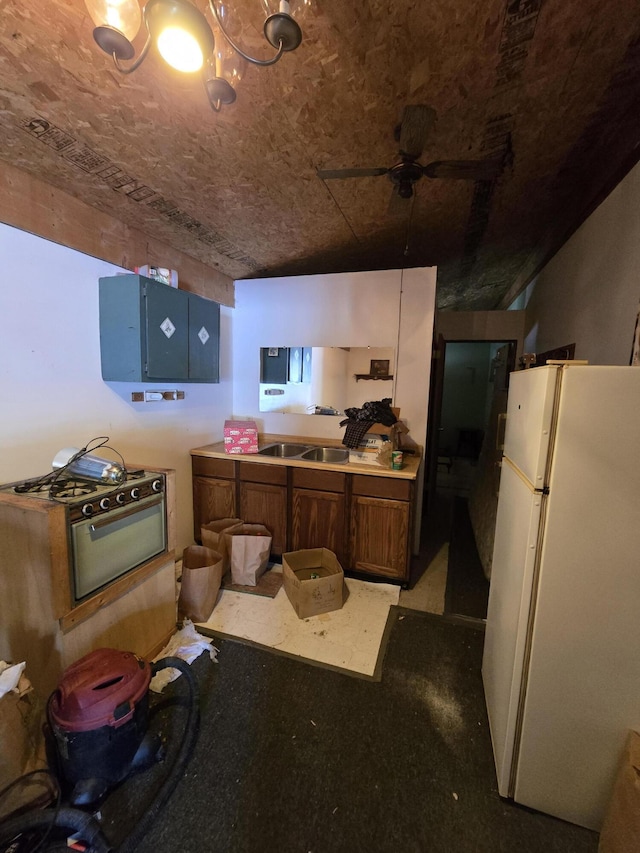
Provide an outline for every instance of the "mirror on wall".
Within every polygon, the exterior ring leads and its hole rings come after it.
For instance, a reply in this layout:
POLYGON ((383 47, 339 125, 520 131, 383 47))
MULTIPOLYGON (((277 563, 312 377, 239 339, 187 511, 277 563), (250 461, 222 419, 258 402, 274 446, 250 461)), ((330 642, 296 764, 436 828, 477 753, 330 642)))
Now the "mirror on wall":
POLYGON ((361 407, 365 402, 393 397, 395 365, 395 349, 380 347, 265 347, 260 349, 259 412, 343 416, 346 408, 361 407))

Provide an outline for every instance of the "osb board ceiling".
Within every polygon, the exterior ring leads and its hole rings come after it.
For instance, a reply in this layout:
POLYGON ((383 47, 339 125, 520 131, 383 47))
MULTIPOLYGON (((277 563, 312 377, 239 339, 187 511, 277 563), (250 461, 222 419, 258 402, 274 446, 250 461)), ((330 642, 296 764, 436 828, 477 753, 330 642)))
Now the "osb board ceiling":
MULTIPOLYGON (((237 103, 217 114, 210 110, 200 79, 172 73, 154 51, 132 76, 120 76, 94 42, 83 0, 0 0, 0 122, 3 160, 235 278, 438 265, 438 306, 465 310, 495 308, 515 294, 637 160, 640 129, 640 4, 635 0, 482 0, 455 4, 447 0, 311 0, 301 47, 271 68, 250 67, 239 87, 237 103), (428 136, 420 162, 487 158, 511 148, 511 160, 497 181, 467 181, 422 178, 398 214, 387 210, 393 186, 385 176, 321 181, 315 169, 392 166, 397 160, 395 129, 407 104, 428 104, 438 117, 428 136)), ((261 37, 260 0, 234 0, 232 10, 241 23, 238 40, 252 53, 267 56, 261 37)))

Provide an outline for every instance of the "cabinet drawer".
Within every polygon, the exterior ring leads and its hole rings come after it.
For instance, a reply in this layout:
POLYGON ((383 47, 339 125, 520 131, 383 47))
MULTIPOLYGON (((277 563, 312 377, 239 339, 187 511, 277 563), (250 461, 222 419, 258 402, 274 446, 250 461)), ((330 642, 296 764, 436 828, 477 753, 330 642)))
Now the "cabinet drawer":
POLYGON ((239 462, 239 475, 241 481, 280 485, 286 485, 287 481, 287 470, 285 466, 254 463, 239 462))
POLYGON ((345 489, 345 485, 346 475, 340 472, 324 471, 313 469, 294 468, 292 472, 293 478, 293 486, 295 487, 344 493, 345 489))
POLYGON ((406 480, 362 475, 353 475, 352 482, 352 491, 354 495, 360 495, 407 501, 411 500, 412 494, 412 482, 406 480))
POLYGON ((235 465, 234 460, 226 460, 214 458, 197 456, 192 456, 192 472, 194 476, 203 476, 222 477, 231 479, 235 479, 235 465))

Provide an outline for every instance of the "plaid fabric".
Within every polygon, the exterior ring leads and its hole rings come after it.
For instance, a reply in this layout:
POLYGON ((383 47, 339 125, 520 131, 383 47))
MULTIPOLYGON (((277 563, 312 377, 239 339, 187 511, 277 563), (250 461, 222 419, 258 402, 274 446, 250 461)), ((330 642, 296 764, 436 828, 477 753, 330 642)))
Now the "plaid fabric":
POLYGON ((364 421, 348 420, 340 422, 342 427, 346 422, 346 428, 342 443, 346 447, 353 449, 357 448, 359 444, 375 421, 364 421))

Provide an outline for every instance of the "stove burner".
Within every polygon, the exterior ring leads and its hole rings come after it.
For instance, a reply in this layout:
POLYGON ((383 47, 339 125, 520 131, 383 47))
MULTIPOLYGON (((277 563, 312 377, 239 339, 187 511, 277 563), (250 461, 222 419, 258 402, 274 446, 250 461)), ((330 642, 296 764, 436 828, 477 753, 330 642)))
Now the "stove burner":
POLYGON ((16 494, 63 503, 68 506, 70 523, 74 523, 83 518, 111 511, 154 495, 160 495, 164 490, 164 479, 161 474, 147 471, 143 469, 127 470, 127 481, 119 486, 70 474, 61 470, 52 471, 45 475, 20 482, 0 486, 0 491, 10 491, 16 494))
POLYGON ((50 475, 35 479, 25 481, 14 486, 13 491, 19 494, 28 493, 35 493, 44 492, 48 493, 52 484, 52 479, 50 475))
POLYGON ((52 483, 50 491, 50 497, 57 499, 66 499, 85 495, 96 491, 96 485, 87 481, 63 480, 64 481, 52 483))

